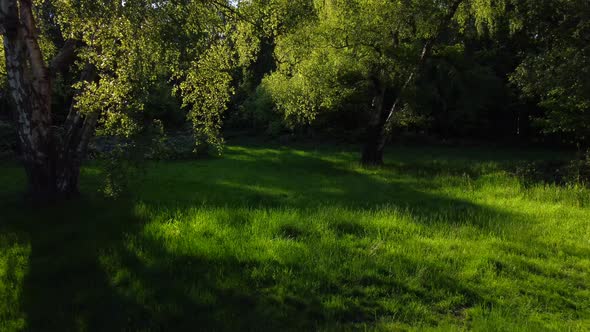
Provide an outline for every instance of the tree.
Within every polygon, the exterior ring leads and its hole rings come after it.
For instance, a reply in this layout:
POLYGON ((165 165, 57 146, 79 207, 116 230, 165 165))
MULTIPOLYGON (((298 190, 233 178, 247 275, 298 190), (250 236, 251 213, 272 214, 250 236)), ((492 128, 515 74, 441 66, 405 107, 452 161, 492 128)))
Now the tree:
POLYGON ((532 1, 517 1, 516 11, 520 26, 526 33, 530 41, 530 46, 523 61, 510 78, 521 90, 524 97, 535 100, 545 112, 535 120, 546 133, 556 133, 568 138, 572 142, 587 147, 590 135, 590 7, 585 0, 532 1))
POLYGON ((244 127, 263 125, 268 125, 271 119, 281 119, 267 107, 259 107, 265 97, 263 92, 258 88, 263 78, 275 70, 277 65, 274 56, 277 38, 289 32, 313 16, 313 0, 255 0, 253 1, 240 1, 235 4, 236 16, 229 35, 232 40, 232 44, 237 56, 235 71, 233 75, 236 93, 231 101, 232 111, 230 121, 233 120, 233 125, 244 127))
POLYGON ((394 117, 404 106, 403 99, 423 68, 433 49, 440 43, 449 42, 449 30, 458 29, 470 24, 478 26, 480 30, 491 30, 496 17, 503 9, 502 2, 493 3, 485 1, 453 0, 443 1, 420 0, 408 1, 379 1, 365 0, 345 1, 333 0, 315 2, 315 19, 279 40, 275 54, 280 65, 277 71, 267 78, 266 86, 271 93, 278 108, 287 116, 297 120, 312 121, 319 112, 338 110, 344 102, 356 96, 364 95, 366 108, 371 110, 367 121, 365 139, 361 160, 362 164, 377 165, 383 163, 383 149, 388 138, 394 117))
MULTIPOLYGON (((206 59, 212 54, 219 53, 217 46, 223 38, 223 2, 168 1, 130 0, 121 2, 40 0, 0 0, 0 32, 3 36, 5 60, 10 93, 16 112, 16 125, 22 158, 28 181, 27 194, 34 202, 43 203, 77 195, 80 166, 91 138, 97 130, 111 134, 129 136, 138 131, 141 125, 138 121, 150 87, 159 79, 158 74, 168 74, 176 78, 175 85, 185 82, 181 87, 192 114, 206 114, 209 110, 200 106, 211 96, 197 91, 222 91, 227 85, 227 80, 212 78, 209 68, 215 64, 206 59), (57 81, 64 81, 73 76, 79 77, 73 83, 68 110, 64 122, 58 122, 56 115, 62 110, 52 106, 52 88, 57 81), (169 27, 180 33, 173 36, 166 36, 169 27), (202 74, 205 79, 195 79, 202 74), (210 90, 203 89, 206 83, 210 90)), ((211 138, 217 134, 215 121, 210 121, 199 127, 211 138)), ((193 118, 201 120, 202 116, 192 115, 193 118)), ((221 111, 217 107, 212 113, 221 111)))

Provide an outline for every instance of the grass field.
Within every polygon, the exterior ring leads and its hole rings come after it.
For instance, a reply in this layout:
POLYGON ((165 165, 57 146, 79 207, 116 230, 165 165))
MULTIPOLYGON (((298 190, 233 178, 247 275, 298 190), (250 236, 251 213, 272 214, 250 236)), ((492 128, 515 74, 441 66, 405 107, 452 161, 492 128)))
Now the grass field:
POLYGON ((386 158, 386 167, 366 170, 356 165, 357 152, 352 149, 299 149, 229 146, 223 158, 197 161, 153 163, 134 181, 127 197, 114 201, 95 193, 103 176, 97 167, 85 167, 82 180, 85 198, 38 212, 25 207, 18 197, 24 185, 24 173, 14 165, 0 165, 0 331, 26 330, 39 331, 154 331, 205 330, 248 331, 365 330, 590 331, 590 191, 584 188, 524 183, 505 170, 518 161, 567 157, 544 151, 435 148, 392 148, 386 158))

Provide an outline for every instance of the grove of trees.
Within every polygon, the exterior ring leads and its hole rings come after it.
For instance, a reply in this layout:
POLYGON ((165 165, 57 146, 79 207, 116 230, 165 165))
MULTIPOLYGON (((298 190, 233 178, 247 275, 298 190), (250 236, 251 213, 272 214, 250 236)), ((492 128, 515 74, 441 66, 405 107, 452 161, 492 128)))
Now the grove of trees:
POLYGON ((33 201, 45 202, 77 195, 81 162, 86 158, 89 142, 97 135, 133 140, 147 132, 175 130, 189 124, 197 147, 222 150, 224 128, 250 129, 279 135, 308 128, 324 134, 336 132, 363 146, 360 161, 367 165, 383 164, 383 152, 389 140, 403 130, 413 130, 441 138, 472 138, 493 140, 518 135, 530 139, 544 134, 584 149, 590 133, 590 7, 586 0, 177 0, 0 0, 0 29, 4 57, 0 62, 0 95, 3 117, 10 115, 18 136, 18 147, 28 180, 27 194, 33 201))

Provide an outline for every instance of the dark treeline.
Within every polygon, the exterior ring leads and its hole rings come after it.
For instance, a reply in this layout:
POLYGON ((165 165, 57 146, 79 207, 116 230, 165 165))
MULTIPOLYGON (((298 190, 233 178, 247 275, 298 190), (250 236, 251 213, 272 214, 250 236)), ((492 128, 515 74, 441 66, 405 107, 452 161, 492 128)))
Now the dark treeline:
POLYGON ((89 143, 94 135, 118 138, 118 142, 140 141, 144 135, 190 133, 196 152, 222 150, 224 131, 243 131, 278 139, 296 137, 347 142, 362 145, 360 160, 366 165, 382 164, 384 147, 391 141, 406 139, 426 141, 482 141, 507 144, 563 145, 585 150, 590 127, 590 7, 585 0, 502 0, 496 1, 434 0, 328 0, 170 1, 78 2, 0 0, 0 31, 3 36, 0 97, 3 146, 18 146, 29 181, 28 193, 37 200, 77 195, 79 168, 87 153, 89 143), (16 137, 14 144, 6 143, 7 137, 16 137))

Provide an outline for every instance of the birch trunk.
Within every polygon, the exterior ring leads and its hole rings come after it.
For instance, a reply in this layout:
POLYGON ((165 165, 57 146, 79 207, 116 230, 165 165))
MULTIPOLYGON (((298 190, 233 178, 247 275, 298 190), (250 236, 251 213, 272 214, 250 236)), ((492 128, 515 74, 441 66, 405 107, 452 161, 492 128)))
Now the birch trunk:
MULTIPOLYGON (((10 93, 16 109, 16 126, 23 164, 27 177, 27 197, 36 204, 45 204, 77 195, 81 162, 85 154, 87 145, 96 125, 97 115, 82 116, 73 105, 64 127, 64 135, 59 137, 53 129, 51 103, 51 92, 52 70, 61 70, 67 65, 66 61, 73 61, 75 44, 69 40, 53 62, 50 69, 45 62, 38 43, 38 30, 34 19, 32 0, 0 0, 0 31, 3 35, 7 73, 10 93)), ((82 79, 92 79, 95 75, 91 68, 84 71, 82 79)))

